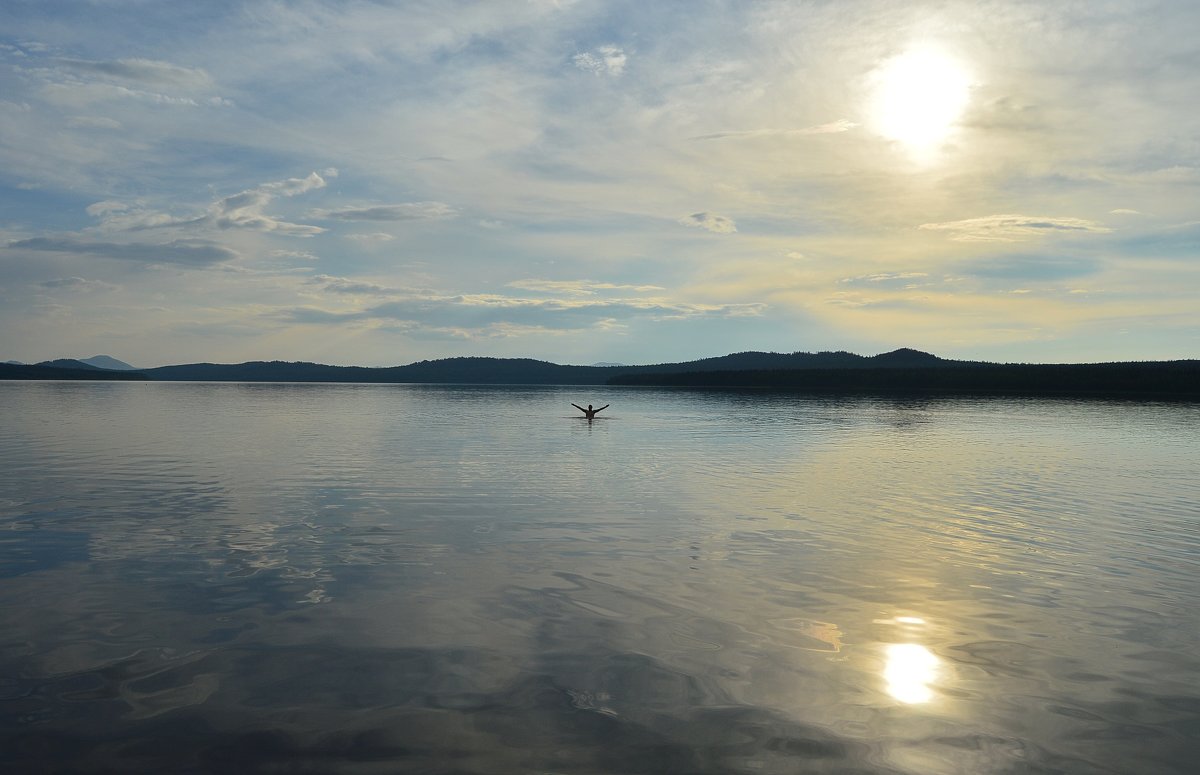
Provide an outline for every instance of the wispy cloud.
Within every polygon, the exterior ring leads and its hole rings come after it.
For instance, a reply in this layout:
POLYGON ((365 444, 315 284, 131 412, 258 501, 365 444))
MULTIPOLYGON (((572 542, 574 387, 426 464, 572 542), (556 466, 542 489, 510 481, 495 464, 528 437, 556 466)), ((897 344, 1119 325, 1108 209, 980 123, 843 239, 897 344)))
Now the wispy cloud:
POLYGON ((689 140, 696 141, 727 139, 746 139, 766 137, 799 137, 848 132, 860 125, 847 119, 840 119, 833 122, 801 128, 785 129, 762 129, 720 132, 690 137, 689 140))
POLYGON ((63 68, 75 72, 103 76, 125 81, 199 89, 207 89, 213 86, 212 78, 202 69, 179 66, 169 62, 137 58, 103 61, 64 58, 56 60, 63 68))
POLYGON ((735 222, 728 217, 708 212, 697 212, 679 219, 679 223, 692 227, 701 228, 716 233, 736 233, 737 229, 735 222))
MULTIPOLYGON (((131 207, 119 202, 108 200, 91 205, 86 209, 89 214, 101 219, 101 227, 108 231, 137 231, 168 227, 214 227, 218 229, 245 229, 291 236, 307 237, 327 231, 323 227, 293 223, 267 214, 265 210, 277 197, 292 197, 327 186, 326 180, 315 171, 305 177, 269 182, 213 202, 204 214, 191 216, 175 216, 165 213, 131 207)), ((336 171, 326 171, 326 175, 336 175, 336 171)))
MULTIPOLYGON (((31 58, 20 70, 31 79, 40 82, 42 95, 52 102, 68 106, 80 107, 117 101, 135 100, 159 106, 208 107, 231 107, 233 102, 217 94, 215 82, 206 70, 154 59, 136 58, 109 60, 94 60, 65 57, 31 58)), ((68 120, 74 128, 112 128, 113 117, 93 116, 76 116, 68 120)))
POLYGON ((610 321, 643 318, 662 320, 704 317, 758 316, 766 307, 760 303, 718 304, 700 304, 651 300, 621 299, 528 299, 489 294, 434 295, 430 294, 388 301, 357 311, 332 311, 309 307, 293 309, 286 314, 295 322, 333 324, 348 323, 367 320, 400 321, 419 327, 452 328, 483 333, 497 326, 517 325, 549 330, 565 330, 590 328, 610 321))
POLYGON ((650 285, 639 285, 598 282, 590 280, 568 280, 562 281, 538 279, 525 279, 511 282, 506 286, 523 290, 555 294, 567 294, 573 296, 590 296, 601 292, 614 291, 652 292, 666 290, 660 286, 650 285))
POLYGON ((117 289, 119 286, 108 282, 75 276, 52 279, 39 283, 40 287, 48 289, 62 289, 86 292, 117 289))
POLYGON ((1108 233, 1111 229, 1093 221, 1081 218, 1033 216, 1014 214, 1002 214, 947 222, 921 224, 918 229, 945 232, 952 240, 967 242, 1015 242, 1055 233, 1074 232, 1108 233))
POLYGON ((922 272, 894 272, 890 273, 878 273, 842 278, 838 280, 839 284, 854 285, 916 287, 929 277, 928 273, 922 272))
POLYGON ((93 116, 73 116, 68 118, 66 124, 69 128, 78 129, 99 129, 114 130, 122 128, 122 124, 117 120, 109 117, 93 116))
POLYGON ((270 255, 275 258, 290 260, 298 260, 308 262, 320 260, 318 256, 308 251, 292 250, 278 249, 271 251, 270 255))
POLYGON ((456 217, 458 213, 456 209, 445 203, 430 201, 359 207, 351 207, 329 210, 318 210, 313 212, 313 217, 324 219, 352 221, 400 221, 425 220, 456 217))
POLYGON ((52 252, 130 261, 146 264, 173 264, 196 267, 204 267, 238 259, 238 253, 232 249, 207 240, 178 240, 159 244, 86 241, 62 238, 39 237, 9 242, 8 249, 52 252))
POLYGON ((109 213, 123 211, 129 209, 129 205, 122 202, 111 200, 105 200, 91 204, 85 208, 86 213, 94 217, 102 217, 109 213))
POLYGON ((1035 280, 1049 281, 1080 277, 1095 273, 1099 268, 1099 263, 1095 258, 1046 255, 1007 255, 1003 256, 991 256, 958 266, 956 270, 970 276, 1024 281, 1035 280))
POLYGON ((422 293, 418 290, 393 287, 375 283, 322 274, 313 277, 308 280, 308 284, 321 286, 325 291, 336 294, 357 295, 392 296, 394 295, 422 293))
POLYGON ((315 171, 305 178, 293 178, 281 181, 263 184, 257 187, 217 201, 211 209, 207 218, 220 228, 235 228, 274 232, 295 236, 311 236, 326 231, 320 227, 292 223, 266 215, 264 208, 278 196, 291 197, 326 186, 326 180, 315 171))
POLYGON ((621 76, 624 72, 627 61, 627 56, 624 50, 614 45, 602 45, 590 51, 575 54, 571 60, 578 69, 598 75, 621 76))

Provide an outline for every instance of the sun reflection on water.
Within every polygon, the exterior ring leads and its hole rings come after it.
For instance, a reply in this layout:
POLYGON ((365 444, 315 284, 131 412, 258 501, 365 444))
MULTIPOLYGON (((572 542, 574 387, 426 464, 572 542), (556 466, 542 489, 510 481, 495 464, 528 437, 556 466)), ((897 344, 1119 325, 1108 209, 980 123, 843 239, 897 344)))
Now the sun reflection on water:
POLYGON ((899 630, 894 633, 895 640, 904 642, 884 643, 885 661, 883 671, 887 693, 895 699, 906 704, 917 704, 931 701, 935 695, 931 686, 939 680, 940 660, 930 649, 914 641, 919 640, 920 630, 929 623, 923 618, 911 615, 900 615, 892 618, 875 620, 876 624, 888 625, 890 629, 899 630))
POLYGON ((934 682, 937 676, 939 660, 929 649, 919 644, 911 643, 896 643, 887 645, 884 673, 888 693, 894 698, 906 704, 926 703, 932 699, 933 693, 930 684, 934 682))

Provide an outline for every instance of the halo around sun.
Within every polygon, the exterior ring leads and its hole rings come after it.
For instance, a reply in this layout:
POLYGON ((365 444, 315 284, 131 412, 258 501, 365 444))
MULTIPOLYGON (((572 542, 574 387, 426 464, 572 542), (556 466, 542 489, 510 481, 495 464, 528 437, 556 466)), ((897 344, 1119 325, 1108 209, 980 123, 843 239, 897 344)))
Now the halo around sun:
POLYGON ((901 144, 915 156, 927 155, 946 143, 970 100, 970 75, 961 61, 935 47, 916 47, 886 61, 873 73, 869 109, 870 123, 880 135, 901 144))

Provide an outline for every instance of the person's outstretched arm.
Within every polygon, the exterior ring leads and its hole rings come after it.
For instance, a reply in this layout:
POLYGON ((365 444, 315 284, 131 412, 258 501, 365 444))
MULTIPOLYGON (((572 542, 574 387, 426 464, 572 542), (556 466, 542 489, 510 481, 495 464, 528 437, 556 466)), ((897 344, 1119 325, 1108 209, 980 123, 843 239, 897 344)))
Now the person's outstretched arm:
POLYGON ((572 403, 571 405, 576 408, 586 413, 586 410, 579 406, 579 405, 572 403))
POLYGON ((604 410, 603 409, 609 408, 607 407, 611 405, 606 405, 602 407, 599 408, 594 411, 597 412, 604 410))

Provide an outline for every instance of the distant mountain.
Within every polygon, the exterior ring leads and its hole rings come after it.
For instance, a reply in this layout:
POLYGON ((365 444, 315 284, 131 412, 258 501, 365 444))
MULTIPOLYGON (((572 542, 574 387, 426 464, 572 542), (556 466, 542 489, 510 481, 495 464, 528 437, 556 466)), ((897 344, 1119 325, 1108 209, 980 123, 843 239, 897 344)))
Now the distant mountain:
POLYGON ((136 367, 107 355, 98 355, 84 359, 79 359, 82 363, 94 366, 101 369, 118 370, 136 370, 136 367))
POLYGON ((593 367, 603 368, 608 367, 616 367, 625 366, 626 364, 619 363, 613 362, 597 362, 589 365, 593 367))
POLYGON ((118 370, 131 371, 136 369, 131 365, 107 355, 99 355, 84 359, 58 359, 40 362, 36 365, 59 368, 118 370))
POLYGON ((77 369, 94 370, 100 368, 96 366, 77 359, 57 359, 53 360, 40 362, 36 366, 66 369, 77 369))

